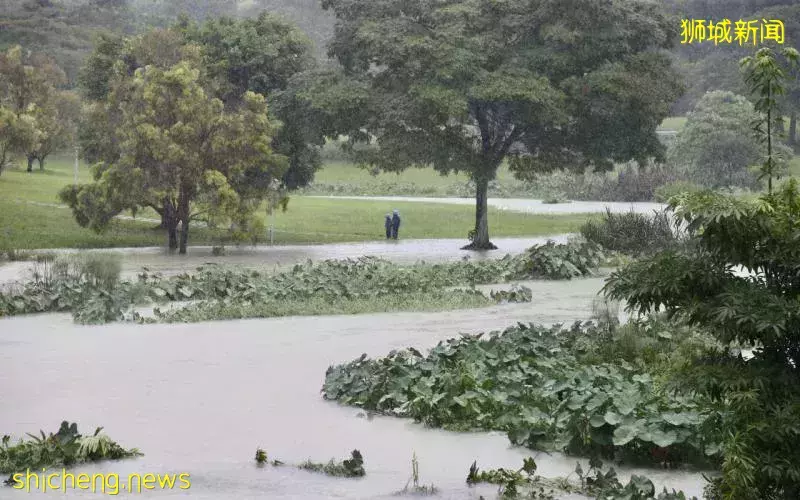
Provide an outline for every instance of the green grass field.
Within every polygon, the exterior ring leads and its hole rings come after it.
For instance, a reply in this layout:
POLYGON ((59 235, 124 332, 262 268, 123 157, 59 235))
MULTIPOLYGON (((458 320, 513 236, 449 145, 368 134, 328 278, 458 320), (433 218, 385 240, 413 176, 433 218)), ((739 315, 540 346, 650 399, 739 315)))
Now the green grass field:
MULTIPOLYGON (((52 206, 44 204, 58 204, 57 193, 64 186, 73 182, 73 162, 67 159, 52 158, 43 172, 36 170, 29 174, 20 168, 7 170, 0 174, 0 247, 22 249, 47 248, 88 248, 142 246, 160 246, 165 244, 165 233, 154 229, 154 221, 115 220, 104 234, 98 234, 79 226, 74 220, 70 210, 63 206, 52 206)), ((289 204, 289 211, 275 214, 275 244, 320 243, 376 240, 383 238, 383 215, 393 209, 400 209, 404 222, 401 231, 401 238, 465 238, 474 223, 474 208, 470 206, 418 203, 390 203, 374 201, 323 199, 294 195, 289 204)), ((513 213, 490 210, 489 219, 492 236, 539 236, 575 231, 590 215, 548 216, 513 213)), ((190 230, 190 245, 215 244, 219 234, 198 225, 190 230)), ((355 180, 355 174, 366 175, 352 166, 341 165, 322 170, 330 176, 349 176, 355 180)), ((79 170, 79 183, 91 180, 88 169, 83 164, 79 170)), ((434 171, 417 170, 404 175, 439 177, 434 171)), ((146 213, 142 217, 153 217, 146 213)))

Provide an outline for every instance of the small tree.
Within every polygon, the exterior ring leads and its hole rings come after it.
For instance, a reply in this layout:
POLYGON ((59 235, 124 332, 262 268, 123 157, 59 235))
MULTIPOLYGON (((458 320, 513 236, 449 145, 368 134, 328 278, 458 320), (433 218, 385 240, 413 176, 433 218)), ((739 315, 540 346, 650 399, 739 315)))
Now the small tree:
MULTIPOLYGON (((767 146, 767 154, 762 169, 761 178, 768 178, 768 193, 772 193, 773 186, 772 181, 778 170, 780 163, 779 158, 775 154, 774 141, 773 137, 777 122, 783 123, 783 117, 779 110, 779 97, 784 95, 787 78, 786 72, 777 61, 773 50, 769 48, 762 48, 754 56, 745 58, 740 62, 745 75, 745 82, 752 93, 756 95, 755 110, 762 114, 763 118, 756 121, 755 129, 760 135, 767 146)), ((795 68, 800 58, 798 51, 792 48, 781 49, 781 55, 795 68)))
POLYGON ((696 362, 676 386, 676 390, 697 391, 707 396, 716 404, 710 432, 718 433, 724 444, 723 477, 714 485, 724 498, 734 500, 800 498, 800 405, 800 248, 796 243, 800 237, 800 194, 796 181, 791 179, 777 193, 765 195, 757 201, 747 201, 711 192, 677 196, 670 202, 677 220, 687 226, 691 239, 685 249, 668 251, 632 264, 612 274, 604 289, 611 298, 627 301, 631 310, 642 313, 664 310, 715 333, 722 344, 754 350, 751 359, 733 355, 727 350, 712 353, 696 362), (743 276, 737 271, 742 268, 750 274, 743 276))
POLYGON ((122 79, 109 97, 110 102, 119 103, 120 121, 114 124, 113 136, 119 141, 119 156, 112 161, 98 164, 95 168, 95 182, 89 185, 64 188, 60 197, 71 206, 79 223, 101 231, 114 215, 122 210, 150 206, 154 200, 162 200, 169 246, 186 254, 190 222, 201 215, 212 221, 231 220, 240 231, 261 229, 253 214, 269 192, 272 181, 284 173, 285 158, 273 154, 270 146, 272 127, 268 117, 265 99, 260 95, 246 92, 238 109, 225 111, 221 100, 210 96, 204 88, 200 70, 187 60, 165 70, 151 66, 138 69, 132 77, 122 79), (180 223, 181 229, 179 241, 177 230, 180 223))
POLYGON ((16 159, 18 155, 23 155, 25 151, 36 146, 38 142, 39 138, 34 119, 30 115, 24 114, 19 115, 7 107, 0 105, 0 174, 6 168, 12 165, 16 159))
POLYGON ((52 142, 59 142, 63 127, 58 116, 58 105, 59 95, 55 87, 65 82, 65 75, 52 59, 42 54, 26 54, 20 46, 13 46, 0 56, 0 101, 16 115, 18 123, 32 124, 36 131, 35 140, 17 141, 18 146, 24 146, 23 154, 27 159, 28 172, 32 171, 33 162, 37 159, 41 147, 48 148, 52 142))
MULTIPOLYGON (((697 183, 710 188, 730 186, 755 187, 756 176, 748 169, 764 157, 767 148, 761 144, 760 139, 752 130, 752 124, 760 118, 753 106, 745 97, 722 91, 713 91, 704 95, 695 108, 688 116, 686 126, 678 135, 675 142, 670 146, 669 161, 676 166, 687 169, 687 174, 697 183)), ((782 165, 791 152, 787 147, 776 144, 782 165)))

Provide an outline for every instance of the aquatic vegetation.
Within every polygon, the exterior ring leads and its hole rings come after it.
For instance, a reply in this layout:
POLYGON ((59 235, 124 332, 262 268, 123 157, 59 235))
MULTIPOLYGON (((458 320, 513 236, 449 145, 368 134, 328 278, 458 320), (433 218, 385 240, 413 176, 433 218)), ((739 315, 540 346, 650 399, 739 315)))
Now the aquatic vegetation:
POLYGON ((519 275, 531 278, 560 279, 570 279, 583 276, 591 275, 593 270, 597 269, 604 257, 599 245, 588 242, 578 241, 572 241, 566 244, 557 244, 549 240, 546 244, 532 247, 524 253, 520 260, 519 275))
MULTIPOLYGON (((359 450, 352 450, 350 458, 339 461, 332 459, 326 463, 319 463, 311 461, 310 459, 295 466, 299 469, 315 472, 337 477, 346 477, 350 478, 361 477, 365 475, 365 471, 363 467, 364 462, 363 457, 359 450)), ((265 450, 258 448, 255 455, 255 461, 260 467, 268 464, 276 467, 286 465, 285 463, 279 460, 270 460, 265 450)))
POLYGON ((408 482, 402 490, 397 493, 399 495, 408 495, 425 496, 437 494, 437 489, 433 484, 429 485, 420 485, 419 464, 415 451, 412 456, 412 475, 408 482))
POLYGON ((63 421, 57 433, 46 434, 41 430, 39 435, 28 434, 31 440, 21 440, 15 445, 10 444, 10 436, 3 436, 0 446, 0 474, 10 474, 7 485, 13 484, 13 474, 26 471, 27 469, 38 470, 47 467, 69 467, 84 463, 137 457, 143 454, 136 449, 125 449, 102 432, 102 427, 96 429, 92 436, 84 436, 78 433, 77 424, 63 421))
POLYGON ((413 348, 390 352, 386 357, 373 360, 363 356, 353 362, 328 368, 322 391, 325 398, 387 415, 409 417, 430 426, 456 430, 504 430, 513 443, 533 448, 637 462, 673 464, 688 462, 707 464, 717 462, 721 437, 713 431, 717 412, 703 398, 672 394, 668 387, 670 375, 694 356, 715 346, 705 334, 653 321, 628 325, 612 332, 579 322, 569 329, 521 324, 501 332, 465 336, 438 343, 426 356, 413 348))
POLYGON ((260 465, 269 464, 273 466, 279 466, 284 465, 284 462, 277 460, 270 460, 266 452, 262 449, 258 447, 255 457, 255 461, 260 465))
POLYGON ((308 470, 314 472, 323 473, 330 476, 354 478, 365 476, 365 471, 363 465, 363 457, 358 449, 351 452, 351 458, 338 462, 332 459, 327 463, 316 463, 309 460, 298 465, 297 467, 304 470, 308 470))
POLYGON ((476 285, 508 282, 527 279, 568 279, 591 274, 604 258, 595 245, 572 240, 566 244, 549 243, 529 249, 525 254, 495 260, 403 265, 372 257, 299 264, 284 272, 270 273, 209 265, 198 268, 195 272, 168 277, 145 270, 132 282, 118 279, 119 269, 116 257, 63 261, 53 258, 44 258, 33 271, 33 279, 0 293, 0 316, 48 312, 71 312, 77 323, 98 324, 128 319, 144 322, 202 321, 207 320, 293 315, 376 312, 404 310, 436 310, 486 306, 498 302, 526 302, 533 299, 529 289, 517 286, 510 291, 496 293, 489 297, 471 288, 476 285), (178 301, 192 301, 196 303, 164 313, 157 309, 153 319, 142 318, 130 312, 135 305, 164 304, 178 301), (471 287, 458 290, 453 287, 471 287))
POLYGON ((467 485, 486 483, 499 485, 500 498, 529 498, 539 500, 555 500, 562 493, 576 493, 602 500, 688 500, 683 492, 673 490, 669 493, 665 488, 657 495, 652 481, 646 477, 633 475, 628 484, 622 485, 613 467, 604 471, 603 462, 595 458, 591 460, 589 470, 584 472, 579 462, 574 473, 580 482, 574 482, 571 477, 545 478, 536 475, 537 464, 533 458, 525 458, 521 469, 513 470, 501 468, 481 471, 475 462, 471 465, 467 478, 467 485))
POLYGON ((534 475, 538 466, 532 458, 525 458, 521 468, 517 470, 509 470, 501 468, 485 471, 480 471, 475 460, 471 466, 466 481, 469 486, 480 483, 487 483, 499 485, 499 493, 501 498, 518 498, 521 487, 529 487, 528 497, 543 500, 555 500, 555 491, 551 489, 546 491, 542 485, 537 489, 533 487, 540 478, 534 475))

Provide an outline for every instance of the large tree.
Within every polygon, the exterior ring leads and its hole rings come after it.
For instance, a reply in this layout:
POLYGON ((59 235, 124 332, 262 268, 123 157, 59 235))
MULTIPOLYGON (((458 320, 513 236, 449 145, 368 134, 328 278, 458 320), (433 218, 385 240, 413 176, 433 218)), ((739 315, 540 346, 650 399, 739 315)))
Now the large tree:
MULTIPOLYGON (((660 50, 668 47, 677 39, 679 23, 667 18, 657 4, 643 0, 618 1, 576 0, 457 0, 408 2, 404 0, 323 0, 323 6, 335 14, 337 22, 329 53, 337 58, 352 84, 336 87, 348 89, 346 99, 357 108, 340 110, 341 115, 360 117, 345 131, 351 140, 372 137, 378 145, 361 159, 384 170, 395 171, 412 166, 432 166, 440 172, 467 171, 476 185, 476 218, 471 249, 492 249, 487 216, 487 188, 503 161, 510 158, 513 170, 523 177, 536 170, 568 167, 608 169, 614 162, 663 156, 664 151, 654 131, 682 90, 666 56, 660 50), (363 89, 360 99, 353 100, 351 89, 363 89)), ((330 91, 317 99, 331 100, 330 91)))
POLYGON ((180 27, 188 40, 201 46, 210 75, 217 81, 218 95, 228 106, 235 106, 242 93, 248 90, 267 96, 274 117, 283 122, 272 141, 275 151, 288 157, 291 165, 282 179, 285 188, 293 189, 307 185, 321 166, 320 149, 324 143, 323 118, 320 111, 310 107, 308 102, 296 97, 306 79, 305 74, 315 68, 311 40, 293 24, 267 12, 263 12, 255 18, 241 20, 225 17, 208 21, 202 24, 184 23, 180 27))
POLYGON ((285 158, 272 152, 271 144, 273 130, 264 96, 247 91, 237 99, 238 105, 226 109, 223 102, 214 96, 212 83, 203 66, 199 47, 183 44, 181 35, 168 31, 156 31, 130 44, 129 57, 117 63, 106 100, 96 104, 96 116, 108 132, 96 137, 98 146, 92 150, 99 161, 94 168, 95 183, 64 189, 61 198, 71 206, 80 225, 102 230, 115 215, 126 209, 157 206, 161 209, 170 247, 186 252, 189 224, 201 216, 207 223, 229 224, 241 234, 261 232, 262 227, 255 213, 285 170, 285 158), (133 62, 146 60, 151 63, 139 67, 133 62))

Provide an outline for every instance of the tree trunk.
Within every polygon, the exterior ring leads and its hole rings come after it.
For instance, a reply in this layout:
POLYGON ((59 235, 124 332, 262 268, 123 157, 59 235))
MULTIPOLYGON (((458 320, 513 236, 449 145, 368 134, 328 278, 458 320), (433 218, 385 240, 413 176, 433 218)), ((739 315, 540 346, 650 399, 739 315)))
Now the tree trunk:
POLYGON ((482 173, 475 176, 476 190, 476 221, 473 235, 471 243, 461 249, 468 250, 493 250, 498 248, 489 240, 488 219, 488 194, 489 176, 482 173))
POLYGON ((187 252, 188 235, 189 229, 189 224, 188 220, 182 220, 182 226, 180 236, 180 244, 179 253, 184 256, 187 252))
POLYGON ((33 170, 33 165, 35 158, 34 156, 28 155, 27 158, 27 172, 32 172, 33 170))
POLYGON ((45 160, 46 157, 42 156, 38 157, 37 158, 38 162, 40 171, 42 171, 44 170, 45 160))
POLYGON ((187 252, 189 224, 189 217, 190 213, 189 208, 189 199, 188 194, 184 188, 181 188, 179 195, 178 208, 178 217, 182 224, 180 236, 179 253, 184 256, 187 252))
POLYGON ((797 145, 797 115, 795 110, 790 113, 790 122, 788 134, 788 144, 793 147, 797 145))
POLYGON ((177 233, 178 217, 174 205, 169 200, 165 200, 164 205, 164 212, 162 219, 164 222, 164 226, 167 232, 170 251, 178 248, 178 240, 177 233))

